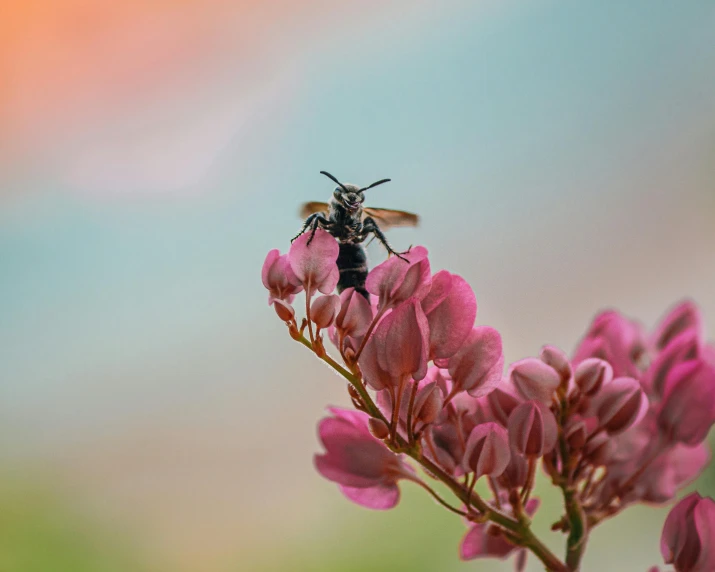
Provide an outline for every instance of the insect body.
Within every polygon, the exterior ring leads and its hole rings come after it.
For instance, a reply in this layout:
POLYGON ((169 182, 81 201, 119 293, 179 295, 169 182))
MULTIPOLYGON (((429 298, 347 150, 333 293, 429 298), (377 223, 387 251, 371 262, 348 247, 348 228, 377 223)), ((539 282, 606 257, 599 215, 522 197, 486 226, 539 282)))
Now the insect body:
POLYGON ((369 301, 369 295, 364 286, 368 272, 366 251, 362 244, 371 234, 392 254, 406 260, 388 244, 382 230, 395 226, 416 226, 419 220, 418 216, 408 212, 368 207, 363 207, 364 191, 391 180, 383 179, 361 189, 355 185, 340 183, 334 176, 324 171, 320 172, 338 184, 329 203, 309 202, 303 205, 300 212, 305 221, 301 231, 293 240, 310 229, 312 234, 308 241, 309 245, 317 229, 321 227, 337 239, 340 248, 337 263, 340 273, 339 281, 337 286, 339 293, 352 286, 369 301))

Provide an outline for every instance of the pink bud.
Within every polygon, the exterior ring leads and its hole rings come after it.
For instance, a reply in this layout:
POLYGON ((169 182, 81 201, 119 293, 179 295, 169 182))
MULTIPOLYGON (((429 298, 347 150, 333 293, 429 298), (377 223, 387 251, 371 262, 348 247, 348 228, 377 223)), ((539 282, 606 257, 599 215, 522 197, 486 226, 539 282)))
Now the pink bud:
POLYGON ((673 368, 683 362, 693 360, 699 357, 701 345, 697 332, 690 330, 685 331, 671 340, 665 348, 659 352, 649 367, 646 373, 644 384, 650 395, 661 399, 665 382, 668 375, 673 368))
POLYGON ((521 454, 530 457, 539 457, 553 450, 557 440, 558 432, 556 420, 552 412, 544 405, 535 401, 529 401, 518 406, 509 417, 508 426, 509 439, 512 447, 521 454))
POLYGON ((517 487, 521 487, 525 485, 528 477, 528 464, 524 456, 512 447, 510 454, 510 459, 507 467, 501 475, 497 478, 497 482, 506 489, 512 489, 517 487))
POLYGON ((333 294, 329 295, 321 296, 314 300, 311 305, 311 320, 321 329, 327 328, 332 324, 340 310, 340 296, 333 294))
POLYGON ((460 349, 448 360, 448 368, 454 384, 454 391, 466 391, 474 397, 479 397, 489 394, 501 380, 503 371, 503 359, 501 335, 494 329, 487 326, 473 327, 460 349))
POLYGON ((589 439, 586 444, 583 451, 584 457, 586 457, 593 466, 602 466, 608 463, 613 452, 613 445, 610 438, 607 433, 601 431, 592 436, 589 439))
POLYGON ((586 424, 582 419, 574 419, 568 423, 564 429, 564 436, 569 446, 572 451, 580 451, 584 446, 588 437, 588 432, 586 424))
POLYGON ((441 271, 433 276, 431 289, 427 295, 422 301, 422 307, 427 317, 430 330, 430 357, 436 359, 447 359, 456 353, 473 327, 477 309, 476 299, 470 285, 462 278, 445 271, 441 271))
POLYGON ((702 335, 702 320, 699 309, 692 301, 686 300, 675 307, 665 316, 656 329, 653 338, 653 343, 656 349, 663 349, 673 340, 684 332, 690 332, 696 339, 700 339, 702 335))
POLYGON ((575 382, 583 394, 588 395, 594 395, 600 390, 602 386, 610 383, 613 378, 613 370, 610 364, 603 360, 596 358, 588 358, 581 362, 577 367, 574 376, 575 382))
POLYGON ((625 430, 636 422, 639 417, 644 413, 647 402, 638 381, 632 378, 623 377, 614 379, 602 389, 594 403, 600 425, 610 434, 616 434, 625 430))
POLYGON ((335 320, 336 329, 342 332, 344 336, 355 337, 360 337, 364 336, 373 318, 372 309, 369 302, 360 294, 356 292, 354 288, 349 288, 341 293, 340 297, 341 305, 340 310, 335 320))
POLYGON ((560 384, 561 379, 556 370, 552 367, 535 358, 526 358, 515 363, 510 367, 508 376, 519 393, 527 400, 538 400, 546 405, 550 405, 553 399, 554 393, 560 384))
POLYGON ((709 497, 702 498, 698 493, 694 492, 682 499, 670 512, 666 519, 661 538, 661 553, 666 563, 674 565, 676 572, 709 572, 715 569, 715 517, 715 501, 709 497))
POLYGON ((510 457, 510 451, 508 437, 506 430, 497 424, 490 422, 478 426, 473 429, 466 443, 463 464, 463 468, 468 472, 474 471, 477 479, 485 475, 497 477, 507 468, 510 457))
POLYGON ((423 379, 427 372, 429 330, 426 319, 419 303, 415 298, 401 304, 384 317, 369 340, 377 346, 377 356, 380 367, 395 378, 410 376, 416 381, 423 379))
POLYGON ((333 292, 339 279, 339 272, 336 263, 339 251, 339 246, 335 238, 326 231, 318 227, 312 240, 308 246, 312 232, 306 232, 295 239, 290 248, 288 255, 288 260, 295 275, 301 282, 306 289, 306 293, 310 298, 316 290, 328 295, 333 292))
POLYGON ((423 299, 430 290, 431 278, 429 263, 427 256, 427 251, 424 247, 418 246, 406 253, 400 258, 395 256, 390 258, 373 269, 369 274, 366 281, 366 289, 371 293, 378 296, 380 308, 389 308, 409 298, 423 299))
POLYGON ((443 401, 443 395, 436 382, 433 381, 420 388, 415 398, 413 416, 415 420, 421 422, 423 426, 434 422, 442 409, 443 401))
POLYGON ((290 304, 294 298, 295 294, 303 290, 300 280, 296 277, 288 262, 288 255, 280 255, 278 249, 273 249, 267 255, 262 268, 262 280, 263 284, 269 291, 269 305, 276 299, 287 301, 290 304))
POLYGON ((693 446, 704 440, 715 420, 715 366, 700 359, 682 363, 672 369, 667 376, 663 392, 663 397, 658 414, 658 425, 668 439, 693 446))
POLYGON ((542 348, 540 355, 540 359, 545 363, 553 368, 560 375, 562 382, 568 382, 572 375, 572 368, 569 360, 565 353, 560 349, 554 346, 547 345, 542 348))
POLYGON ((295 314, 294 310, 290 304, 285 302, 280 299, 275 299, 273 302, 274 309, 279 318, 286 323, 294 319, 295 314))
POLYGON ((400 380, 392 376, 386 369, 381 366, 378 355, 381 349, 374 334, 368 340, 358 360, 359 366, 366 384, 373 389, 380 391, 389 387, 394 387, 398 385, 400 380))
POLYGON ((377 439, 381 440, 386 439, 389 435, 389 428, 385 422, 378 418, 370 418, 368 422, 368 426, 371 434, 377 439))
POLYGON ((509 417, 514 409, 522 402, 521 398, 517 396, 516 391, 512 384, 509 380, 505 380, 488 395, 487 398, 491 411, 495 418, 502 426, 506 427, 508 422, 509 417))

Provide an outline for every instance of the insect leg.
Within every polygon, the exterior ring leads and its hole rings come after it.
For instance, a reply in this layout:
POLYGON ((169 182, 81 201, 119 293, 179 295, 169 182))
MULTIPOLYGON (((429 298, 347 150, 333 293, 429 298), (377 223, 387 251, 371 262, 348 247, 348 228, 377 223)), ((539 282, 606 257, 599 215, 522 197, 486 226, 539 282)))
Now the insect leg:
POLYGON ((323 228, 327 230, 330 225, 330 221, 323 216, 322 213, 315 213, 308 218, 313 220, 308 223, 312 228, 311 234, 305 246, 309 246, 313 239, 318 228, 323 228))
POLYGON ((388 253, 396 255, 399 258, 407 262, 409 261, 401 255, 406 253, 399 253, 390 246, 384 234, 378 226, 376 222, 370 217, 366 217, 363 222, 362 235, 367 237, 367 234, 372 233, 377 240, 385 247, 388 253))
POLYGON ((313 213, 306 219, 304 223, 300 232, 296 236, 291 239, 291 242, 295 241, 301 235, 314 223, 315 219, 319 217, 322 213, 313 213))

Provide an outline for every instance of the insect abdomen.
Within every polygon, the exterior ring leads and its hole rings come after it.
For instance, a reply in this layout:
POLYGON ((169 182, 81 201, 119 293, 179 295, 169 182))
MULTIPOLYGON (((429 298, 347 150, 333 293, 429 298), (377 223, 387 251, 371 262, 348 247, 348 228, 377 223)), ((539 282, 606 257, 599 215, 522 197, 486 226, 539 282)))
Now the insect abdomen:
POLYGON ((339 244, 339 252, 337 263, 340 275, 337 287, 338 292, 342 292, 346 289, 352 287, 369 301, 369 294, 365 288, 365 283, 368 273, 367 257, 365 249, 360 244, 346 243, 339 244))

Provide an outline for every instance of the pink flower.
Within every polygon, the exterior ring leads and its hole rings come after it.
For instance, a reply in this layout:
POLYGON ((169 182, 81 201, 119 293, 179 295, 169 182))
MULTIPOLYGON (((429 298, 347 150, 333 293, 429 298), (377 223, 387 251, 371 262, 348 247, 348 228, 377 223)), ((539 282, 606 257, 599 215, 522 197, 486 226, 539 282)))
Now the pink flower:
POLYGON ((454 386, 452 392, 465 391, 475 397, 481 397, 491 392, 501 380, 503 372, 503 363, 502 342, 500 334, 493 328, 486 326, 478 326, 473 328, 458 351, 448 360, 448 367, 454 386))
POLYGON ((521 454, 530 457, 539 457, 552 451, 557 441, 558 431, 556 420, 552 412, 544 405, 535 401, 528 401, 516 407, 509 417, 508 426, 509 439, 512 447, 521 454))
POLYGON ((592 407, 601 427, 605 429, 609 434, 615 434, 626 430, 632 425, 644 414, 647 407, 645 396, 638 381, 632 378, 622 377, 613 380, 603 387, 592 403, 592 407))
POLYGON ((430 330, 430 359, 447 359, 456 353, 473 327, 477 311, 476 299, 470 285, 462 278, 443 270, 433 276, 430 291, 422 301, 422 307, 427 318, 430 330))
POLYGON ((427 250, 421 246, 417 246, 401 256, 407 260, 394 256, 374 268, 369 274, 366 281, 366 289, 371 293, 378 296, 378 308, 390 308, 410 298, 421 300, 428 294, 431 284, 430 266, 427 257, 427 250))
MULTIPOLYGON (((522 553, 526 554, 524 549, 520 549, 515 545, 507 541, 498 528, 486 523, 484 524, 476 524, 471 527, 463 538, 460 544, 460 558, 463 560, 469 560, 484 557, 494 557, 504 559, 514 551, 518 549, 520 558, 522 553)), ((529 516, 533 516, 537 509, 540 503, 539 499, 531 499, 526 503, 525 511, 529 516)), ((524 563, 520 561, 517 570, 522 570, 524 563)))
POLYGON ((594 395, 600 390, 602 386, 610 383, 613 378, 613 370, 610 364, 603 360, 596 358, 587 358, 577 366, 574 376, 575 383, 584 395, 594 395))
POLYGON ((288 263, 288 255, 280 255, 278 249, 273 249, 267 255, 262 268, 262 280, 263 284, 269 291, 269 295, 268 304, 272 304, 274 300, 283 300, 289 304, 293 301, 295 294, 303 290, 300 280, 298 279, 288 263))
POLYGON ((494 422, 490 422, 476 426, 472 431, 466 443, 463 464, 465 472, 475 472, 477 479, 485 475, 497 477, 503 473, 509 462, 511 454, 508 437, 506 430, 494 422))
POLYGON ((677 572, 712 572, 715 568, 715 501, 708 497, 703 498, 697 493, 692 493, 680 501, 671 511, 666 519, 661 538, 661 554, 667 564, 672 564, 677 572))
POLYGON ((567 383, 573 375, 571 364, 566 354, 560 349, 554 346, 547 345, 543 347, 540 353, 540 359, 559 373, 561 377, 562 382, 567 383))
POLYGON ((664 385, 663 398, 658 411, 658 425, 668 439, 692 446, 703 441, 715 421, 715 366, 702 360, 692 360, 678 365, 669 372, 664 385))
POLYGON ((536 400, 548 406, 552 403, 555 390, 557 389, 561 382, 561 378, 559 374, 555 369, 536 358, 526 358, 511 365, 508 375, 509 378, 521 396, 528 400, 536 400))
POLYGON ((399 500, 400 492, 396 482, 401 478, 413 478, 412 469, 373 436, 368 427, 369 416, 364 412, 330 408, 333 417, 324 418, 319 425, 319 436, 327 452, 314 457, 315 466, 322 476, 339 484, 342 491, 349 499, 367 508, 380 509, 388 509, 394 507, 399 500))
POLYGON ((339 246, 335 238, 326 231, 318 227, 310 244, 307 244, 311 237, 311 233, 305 233, 296 238, 291 245, 288 255, 288 260, 295 275, 306 290, 306 294, 310 297, 318 290, 325 294, 331 294, 337 285, 339 278, 339 272, 336 263, 339 251, 339 246))

